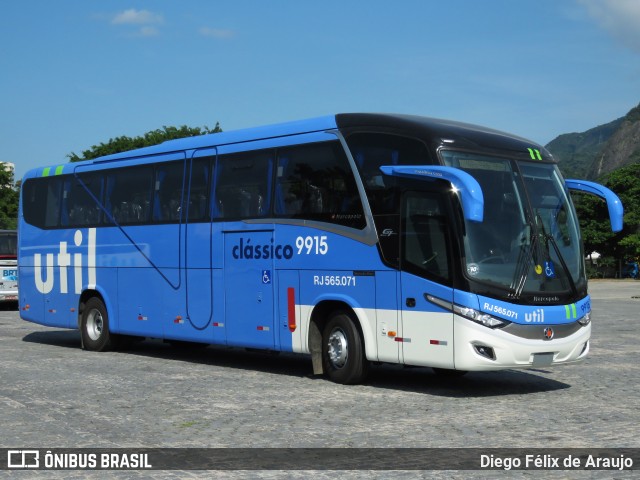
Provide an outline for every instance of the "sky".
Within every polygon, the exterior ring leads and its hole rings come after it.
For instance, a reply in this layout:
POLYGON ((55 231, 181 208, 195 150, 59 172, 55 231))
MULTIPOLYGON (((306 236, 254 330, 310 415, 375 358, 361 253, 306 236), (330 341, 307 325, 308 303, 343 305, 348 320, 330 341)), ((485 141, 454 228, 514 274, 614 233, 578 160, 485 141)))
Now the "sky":
POLYGON ((97 144, 122 135, 133 137, 164 126, 214 127, 217 121, 225 131, 344 112, 385 112, 413 114, 463 121, 508 131, 544 145, 562 133, 581 132, 619 118, 640 102, 640 1, 636 0, 277 0, 112 0, 104 3, 81 0, 0 0, 0 161, 15 163, 17 180, 30 168, 66 162, 71 152, 79 154, 97 144))

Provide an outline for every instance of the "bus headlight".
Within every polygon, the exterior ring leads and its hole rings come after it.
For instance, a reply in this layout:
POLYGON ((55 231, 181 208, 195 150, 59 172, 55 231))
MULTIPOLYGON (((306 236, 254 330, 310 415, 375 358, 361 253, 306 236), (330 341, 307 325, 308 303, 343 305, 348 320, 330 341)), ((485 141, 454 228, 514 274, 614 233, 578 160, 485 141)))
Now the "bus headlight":
POLYGON ((578 322, 580 325, 585 326, 589 324, 591 320, 590 315, 591 317, 591 312, 587 312, 585 316, 579 319, 578 322))
POLYGON ((502 328, 510 324, 510 322, 476 310, 468 307, 466 307, 449 302, 425 293, 424 296, 426 300, 439 306, 486 327, 494 329, 502 328))
POLYGON ((488 314, 480 312, 474 309, 453 304, 453 311, 457 314, 482 325, 492 329, 503 328, 511 322, 497 318, 488 314))

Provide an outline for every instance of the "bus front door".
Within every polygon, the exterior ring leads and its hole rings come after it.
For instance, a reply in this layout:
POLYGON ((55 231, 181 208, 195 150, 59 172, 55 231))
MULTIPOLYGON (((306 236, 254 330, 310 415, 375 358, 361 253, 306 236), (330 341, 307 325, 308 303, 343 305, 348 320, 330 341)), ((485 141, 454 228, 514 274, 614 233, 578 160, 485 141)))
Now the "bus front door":
POLYGON ((429 281, 407 272, 401 272, 402 295, 401 316, 402 320, 401 339, 402 350, 401 355, 404 364, 410 365, 427 366, 449 369, 453 368, 454 353, 453 334, 453 314, 430 302, 425 296, 429 295, 450 302, 453 296, 452 290, 437 283, 429 281))
POLYGON ((225 325, 228 345, 269 349, 274 349, 274 265, 272 255, 268 254, 273 245, 273 231, 264 231, 248 230, 244 231, 229 231, 224 233, 224 248, 225 254, 224 265, 225 325))
POLYGON ((402 327, 401 332, 402 357, 405 364, 428 366, 443 368, 453 368, 453 314, 430 300, 430 297, 442 302, 449 303, 453 302, 453 289, 447 285, 451 269, 448 249, 451 242, 446 220, 443 214, 444 208, 441 197, 437 192, 420 191, 410 192, 404 194, 401 233, 401 310, 402 327))

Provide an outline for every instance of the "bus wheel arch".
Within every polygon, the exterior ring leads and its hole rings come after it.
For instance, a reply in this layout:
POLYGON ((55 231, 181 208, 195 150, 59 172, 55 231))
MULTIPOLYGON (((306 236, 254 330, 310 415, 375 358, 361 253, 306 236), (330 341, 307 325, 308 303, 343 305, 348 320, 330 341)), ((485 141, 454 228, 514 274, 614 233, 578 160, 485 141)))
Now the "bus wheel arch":
POLYGON ((103 297, 99 292, 92 290, 87 290, 82 293, 79 301, 78 316, 78 325, 80 332, 82 349, 93 351, 107 351, 116 349, 119 337, 110 331, 109 313, 103 297))
POLYGON ((340 301, 322 301, 314 308, 311 318, 309 332, 309 348, 312 358, 314 374, 325 374, 333 381, 344 384, 354 384, 362 382, 368 373, 369 363, 366 357, 365 344, 362 327, 356 314, 350 306, 340 301))

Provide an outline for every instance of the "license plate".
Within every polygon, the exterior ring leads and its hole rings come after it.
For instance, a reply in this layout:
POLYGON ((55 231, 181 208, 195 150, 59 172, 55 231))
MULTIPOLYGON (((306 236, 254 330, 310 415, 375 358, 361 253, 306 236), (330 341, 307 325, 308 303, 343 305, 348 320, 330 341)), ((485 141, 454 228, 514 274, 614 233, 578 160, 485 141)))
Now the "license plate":
POLYGON ((532 366, 535 367, 542 367, 552 365, 554 355, 551 351, 551 353, 539 353, 533 355, 533 359, 532 366))

